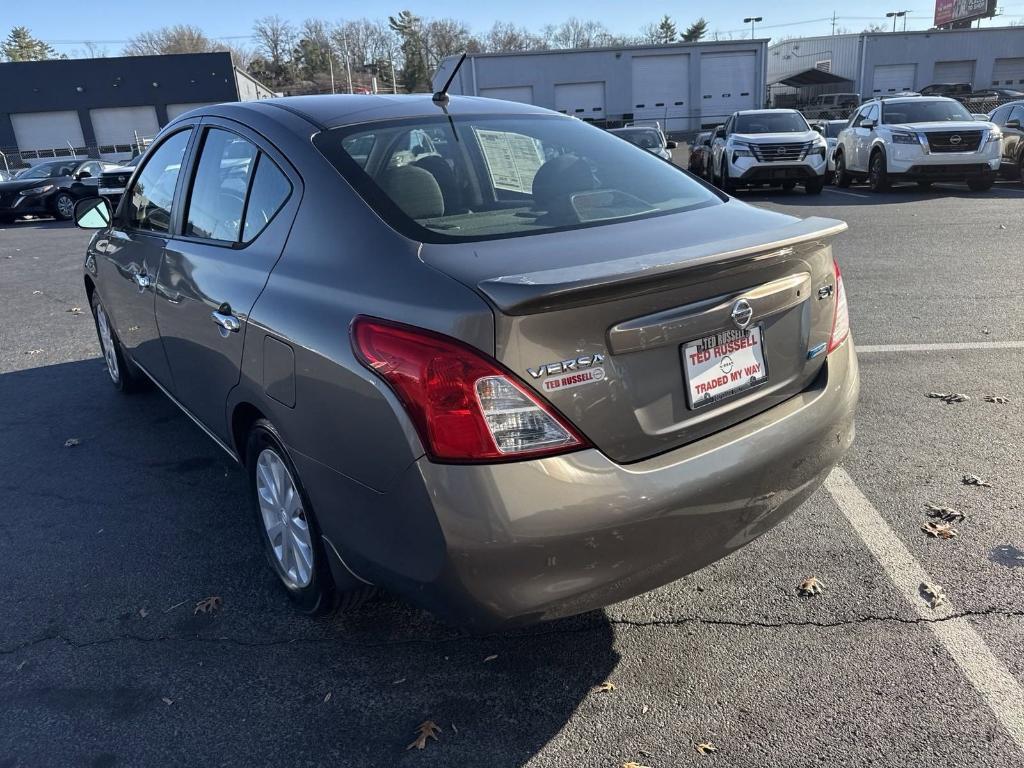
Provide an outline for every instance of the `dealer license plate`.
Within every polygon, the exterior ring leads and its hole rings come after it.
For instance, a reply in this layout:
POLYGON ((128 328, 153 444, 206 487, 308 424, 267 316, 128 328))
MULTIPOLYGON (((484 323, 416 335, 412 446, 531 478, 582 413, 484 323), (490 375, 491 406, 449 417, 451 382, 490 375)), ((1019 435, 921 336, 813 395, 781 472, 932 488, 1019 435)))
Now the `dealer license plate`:
POLYGON ((688 343, 682 347, 685 376, 690 405, 693 409, 709 406, 735 394, 751 389, 765 382, 768 377, 764 356, 762 330, 759 325, 745 330, 726 331, 688 343))

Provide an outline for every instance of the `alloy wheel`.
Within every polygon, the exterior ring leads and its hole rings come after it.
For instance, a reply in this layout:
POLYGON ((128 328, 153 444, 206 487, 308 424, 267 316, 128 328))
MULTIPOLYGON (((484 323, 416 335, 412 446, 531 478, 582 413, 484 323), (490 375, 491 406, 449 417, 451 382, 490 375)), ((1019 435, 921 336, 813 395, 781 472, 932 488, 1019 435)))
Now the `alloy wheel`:
POLYGON ((303 507, 302 500, 290 471, 274 448, 264 448, 258 456, 256 470, 257 495, 262 519, 282 580, 291 588, 301 589, 309 585, 313 574, 313 550, 309 527, 303 507))
POLYGON ((115 344, 110 326, 109 319, 102 305, 96 305, 96 317, 103 354, 108 372, 113 382, 118 385, 120 379, 120 373, 115 344))
POLYGON ((63 194, 59 194, 55 200, 58 213, 62 218, 69 219, 74 215, 74 202, 70 196, 63 194))

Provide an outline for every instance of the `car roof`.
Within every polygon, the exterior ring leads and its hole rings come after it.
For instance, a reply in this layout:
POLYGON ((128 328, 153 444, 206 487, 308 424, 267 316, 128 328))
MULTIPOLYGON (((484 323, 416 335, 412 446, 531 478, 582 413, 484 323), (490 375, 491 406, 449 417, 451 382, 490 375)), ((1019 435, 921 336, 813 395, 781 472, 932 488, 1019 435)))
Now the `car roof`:
MULTIPOLYGON (((358 94, 296 96, 232 103, 220 106, 231 107, 236 116, 239 108, 274 117, 277 110, 284 110, 300 116, 321 129, 402 118, 430 117, 447 114, 456 115, 504 115, 559 115, 552 111, 524 103, 478 97, 451 95, 444 107, 433 101, 431 94, 396 95, 392 94, 363 95, 358 94)), ((214 111, 216 106, 199 110, 201 112, 214 111)))
POLYGON ((960 104, 960 102, 952 98, 941 96, 894 96, 896 97, 877 98, 872 101, 884 101, 887 105, 891 104, 906 103, 911 102, 915 103, 928 102, 948 102, 960 104))
POLYGON ((800 114, 798 110, 789 108, 774 108, 770 109, 740 110, 735 113, 738 115, 753 115, 779 113, 793 113, 800 114))

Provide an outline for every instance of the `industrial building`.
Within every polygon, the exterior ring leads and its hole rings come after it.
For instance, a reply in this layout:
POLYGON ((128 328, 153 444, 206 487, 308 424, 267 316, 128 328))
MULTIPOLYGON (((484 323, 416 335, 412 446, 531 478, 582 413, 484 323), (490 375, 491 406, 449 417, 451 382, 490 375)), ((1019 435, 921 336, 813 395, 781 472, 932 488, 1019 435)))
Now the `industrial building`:
POLYGON ((273 96, 269 89, 233 65, 229 53, 211 53, 0 63, 0 147, 10 168, 54 157, 83 156, 113 160, 126 159, 174 117, 197 106, 228 101, 251 100, 273 96))
POLYGON ((810 97, 826 93, 849 92, 868 98, 906 91, 917 91, 932 83, 971 83, 976 90, 996 87, 1024 90, 1024 27, 964 29, 852 34, 792 39, 768 47, 767 68, 769 89, 773 103, 780 105, 802 102, 810 97))
MULTIPOLYGON (((767 39, 585 49, 536 51, 468 55, 450 89, 451 93, 504 99, 538 105, 605 126, 612 126, 634 121, 658 121, 667 132, 693 131, 720 124, 734 111, 762 107, 765 101, 767 39)), ((459 57, 449 57, 442 62, 434 78, 435 90, 440 88, 451 73, 459 57)))

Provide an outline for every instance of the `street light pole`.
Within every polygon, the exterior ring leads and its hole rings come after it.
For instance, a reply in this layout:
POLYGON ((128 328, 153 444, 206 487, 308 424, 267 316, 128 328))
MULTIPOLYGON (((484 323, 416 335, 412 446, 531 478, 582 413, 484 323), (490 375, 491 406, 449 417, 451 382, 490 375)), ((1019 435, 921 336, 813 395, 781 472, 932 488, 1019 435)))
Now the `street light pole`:
POLYGON ((763 21, 763 17, 758 16, 756 17, 748 17, 744 18, 744 23, 750 23, 751 27, 751 39, 754 39, 754 24, 763 21))
POLYGON ((906 32, 906 18, 908 11, 906 10, 901 11, 894 11, 886 13, 886 17, 893 19, 893 31, 895 34, 896 28, 897 18, 902 16, 903 20, 903 28, 906 32))

